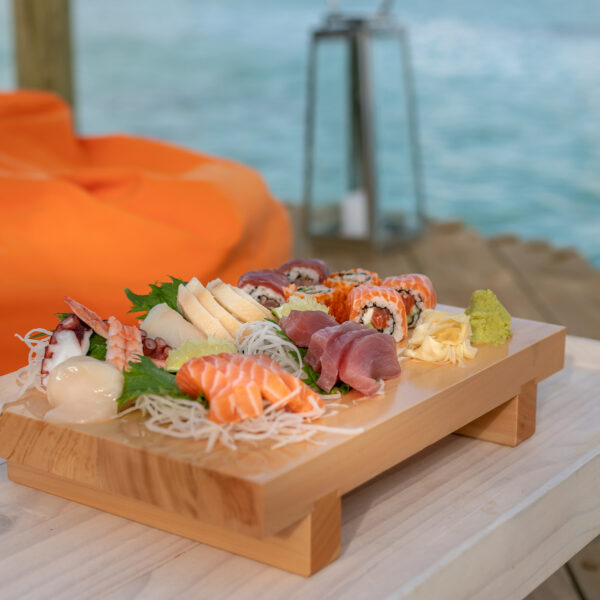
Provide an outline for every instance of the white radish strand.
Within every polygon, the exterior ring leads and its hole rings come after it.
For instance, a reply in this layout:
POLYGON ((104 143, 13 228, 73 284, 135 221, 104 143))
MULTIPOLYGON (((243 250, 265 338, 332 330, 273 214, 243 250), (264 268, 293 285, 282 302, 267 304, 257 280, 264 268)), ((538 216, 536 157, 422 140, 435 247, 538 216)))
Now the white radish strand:
POLYGON ((363 432, 363 428, 330 427, 311 423, 312 419, 327 416, 324 409, 303 413, 293 413, 286 411, 283 407, 291 397, 293 393, 274 404, 266 404, 263 415, 231 424, 222 425, 215 423, 208 418, 208 410, 198 402, 149 394, 137 398, 133 407, 123 414, 139 409, 150 417, 144 424, 149 430, 173 437, 207 441, 206 451, 210 452, 217 441, 231 449, 236 449, 239 442, 269 440, 275 442, 273 448, 301 441, 309 441, 316 443, 312 438, 319 432, 341 435, 353 435, 363 432))
POLYGON ((247 355, 258 354, 265 354, 278 363, 286 371, 297 377, 301 377, 303 373, 303 365, 302 358, 298 349, 294 344, 280 337, 281 328, 273 322, 265 320, 248 323, 241 327, 236 336, 236 344, 240 352, 247 355))
POLYGON ((52 335, 52 331, 41 328, 34 328, 22 336, 15 334, 17 338, 27 345, 29 349, 28 358, 28 363, 17 371, 15 380, 16 386, 13 392, 6 395, 0 400, 0 414, 4 405, 17 401, 20 398, 30 389, 36 389, 42 392, 45 392, 41 384, 41 366, 45 353, 46 348, 52 335))

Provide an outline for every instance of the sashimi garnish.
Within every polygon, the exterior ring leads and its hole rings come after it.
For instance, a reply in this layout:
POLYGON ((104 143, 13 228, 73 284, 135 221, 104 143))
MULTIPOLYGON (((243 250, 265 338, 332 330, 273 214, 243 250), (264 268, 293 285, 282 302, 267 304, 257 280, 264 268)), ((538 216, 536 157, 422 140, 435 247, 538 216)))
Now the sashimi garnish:
POLYGON ((201 404, 194 401, 150 394, 138 397, 132 407, 122 412, 119 417, 139 409, 150 417, 143 423, 148 430, 173 437, 207 441, 205 452, 210 452, 218 442, 235 451, 239 442, 269 440, 274 442, 272 449, 298 442, 305 441, 317 444, 323 443, 313 438, 319 433, 329 433, 335 435, 354 435, 364 432, 363 428, 330 427, 325 425, 311 423, 313 419, 331 416, 337 412, 326 409, 320 409, 307 413, 291 413, 284 408, 296 391, 273 404, 264 403, 263 415, 230 424, 217 424, 209 418, 209 411, 201 404))
POLYGON ((45 392, 41 382, 41 367, 45 352, 53 332, 42 328, 34 328, 22 336, 18 334, 14 334, 19 340, 26 344, 29 349, 28 358, 28 363, 13 374, 9 374, 2 377, 7 377, 11 376, 15 377, 15 387, 12 393, 5 394, 0 401, 0 415, 4 405, 15 402, 31 389, 36 389, 41 392, 45 392))

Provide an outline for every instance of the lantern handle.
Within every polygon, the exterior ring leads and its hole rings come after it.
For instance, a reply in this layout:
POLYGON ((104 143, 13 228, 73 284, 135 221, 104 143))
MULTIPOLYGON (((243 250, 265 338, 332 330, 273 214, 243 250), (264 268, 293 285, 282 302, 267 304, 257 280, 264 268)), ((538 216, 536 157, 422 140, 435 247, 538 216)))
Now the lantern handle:
POLYGON ((394 4, 394 0, 382 0, 382 1, 377 11, 377 16, 389 16, 390 13, 393 5, 394 4))

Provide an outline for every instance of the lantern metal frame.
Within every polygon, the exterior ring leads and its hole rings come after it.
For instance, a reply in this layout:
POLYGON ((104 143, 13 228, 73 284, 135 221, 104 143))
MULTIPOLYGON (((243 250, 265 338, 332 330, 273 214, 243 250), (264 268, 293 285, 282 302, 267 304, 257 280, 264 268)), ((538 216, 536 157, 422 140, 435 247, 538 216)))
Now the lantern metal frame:
POLYGON ((367 215, 369 221, 368 234, 365 239, 372 247, 378 247, 394 241, 404 241, 420 233, 425 223, 425 204, 415 91, 408 34, 406 29, 384 11, 372 17, 356 17, 333 13, 328 15, 323 26, 312 31, 309 47, 305 127, 304 188, 303 192, 304 218, 303 228, 306 236, 313 240, 325 238, 338 242, 349 240, 338 230, 316 235, 310 228, 315 216, 312 187, 313 183, 315 122, 317 95, 316 83, 317 75, 317 45, 324 39, 346 38, 350 45, 349 76, 351 111, 350 121, 351 133, 349 172, 354 188, 364 189, 368 205, 367 215), (415 204, 416 226, 410 229, 403 226, 390 227, 383 233, 380 226, 375 165, 376 156, 373 120, 373 96, 370 66, 370 41, 374 37, 394 37, 399 39, 410 157, 415 204), (362 175, 362 181, 357 180, 362 175))

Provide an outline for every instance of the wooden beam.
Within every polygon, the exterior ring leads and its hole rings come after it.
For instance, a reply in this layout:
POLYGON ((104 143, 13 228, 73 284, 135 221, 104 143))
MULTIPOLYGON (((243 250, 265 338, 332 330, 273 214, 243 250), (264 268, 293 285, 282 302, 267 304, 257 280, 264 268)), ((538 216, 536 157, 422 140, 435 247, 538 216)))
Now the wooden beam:
POLYGON ((74 104, 74 90, 72 72, 72 56, 70 22, 70 0, 13 0, 14 29, 17 82, 19 88, 40 89, 55 92, 72 105, 74 104))

